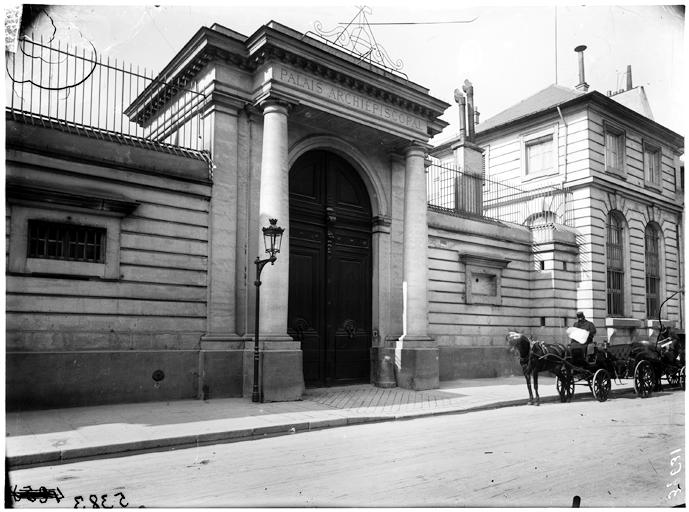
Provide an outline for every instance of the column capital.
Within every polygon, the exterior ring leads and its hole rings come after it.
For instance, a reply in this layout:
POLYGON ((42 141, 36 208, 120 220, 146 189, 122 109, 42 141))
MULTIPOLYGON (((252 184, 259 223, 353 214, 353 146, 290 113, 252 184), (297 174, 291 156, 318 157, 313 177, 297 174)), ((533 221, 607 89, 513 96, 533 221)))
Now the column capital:
POLYGON ((269 98, 265 100, 260 102, 258 106, 259 108, 264 114, 274 112, 285 113, 283 114, 288 115, 295 105, 293 103, 277 98, 269 98))
POLYGON ((406 157, 418 156, 425 157, 426 154, 430 146, 421 142, 417 141, 411 141, 404 149, 404 153, 406 157))

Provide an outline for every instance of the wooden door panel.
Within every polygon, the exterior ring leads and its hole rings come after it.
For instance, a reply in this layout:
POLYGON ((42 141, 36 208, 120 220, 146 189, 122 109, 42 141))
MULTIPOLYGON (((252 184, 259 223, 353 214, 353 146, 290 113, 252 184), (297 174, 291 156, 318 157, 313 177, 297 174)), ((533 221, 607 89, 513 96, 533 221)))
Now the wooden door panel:
POLYGON ((290 251, 290 276, 289 299, 288 333, 295 339, 301 341, 303 356, 304 377, 306 382, 313 383, 322 383, 324 376, 324 360, 322 352, 323 328, 323 256, 322 243, 315 244, 306 240, 300 240, 300 244, 290 251))
POLYGON ((368 376, 370 352, 370 300, 366 300, 370 295, 370 277, 368 255, 359 251, 346 251, 344 247, 336 246, 335 255, 332 259, 332 273, 328 274, 333 283, 332 304, 328 312, 328 321, 335 327, 330 332, 333 337, 333 371, 337 380, 360 380, 368 376))

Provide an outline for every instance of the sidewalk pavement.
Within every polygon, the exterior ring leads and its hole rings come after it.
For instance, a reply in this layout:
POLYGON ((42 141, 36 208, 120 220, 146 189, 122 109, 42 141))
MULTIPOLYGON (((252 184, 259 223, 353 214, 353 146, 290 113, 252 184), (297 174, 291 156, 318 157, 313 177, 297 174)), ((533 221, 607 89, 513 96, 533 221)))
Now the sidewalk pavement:
MULTIPOLYGON (((414 391, 398 388, 381 389, 367 384, 306 390, 302 400, 293 402, 253 403, 247 398, 231 398, 109 405, 47 410, 12 412, 6 414, 6 459, 11 468, 55 464, 82 459, 110 457, 220 443, 232 442, 355 424, 416 418, 443 414, 460 413, 527 404, 528 395, 524 378, 520 377, 442 381, 438 390, 414 391)), ((545 375, 539 376, 539 391, 542 403, 559 401, 554 378, 545 375)), ((634 392, 630 381, 612 385, 611 398, 618 394, 634 392)), ((593 400, 591 392, 586 385, 577 385, 574 400, 593 400)))

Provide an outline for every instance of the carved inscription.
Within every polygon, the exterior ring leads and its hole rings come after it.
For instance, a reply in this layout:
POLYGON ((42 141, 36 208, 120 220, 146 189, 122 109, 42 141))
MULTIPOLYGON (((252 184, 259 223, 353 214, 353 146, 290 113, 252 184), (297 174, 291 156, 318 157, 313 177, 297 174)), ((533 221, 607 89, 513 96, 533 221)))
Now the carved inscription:
POLYGON ((357 93, 328 83, 316 78, 300 73, 284 67, 280 67, 279 80, 337 103, 394 123, 407 128, 424 131, 424 124, 422 119, 357 93))

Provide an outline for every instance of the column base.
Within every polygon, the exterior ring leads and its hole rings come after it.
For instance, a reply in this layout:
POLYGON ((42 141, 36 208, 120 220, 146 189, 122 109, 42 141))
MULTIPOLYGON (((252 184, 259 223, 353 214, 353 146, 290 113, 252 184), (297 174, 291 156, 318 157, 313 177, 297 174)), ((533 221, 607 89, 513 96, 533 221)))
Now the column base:
POLYGON ((428 337, 404 337, 397 341, 395 351, 395 364, 397 385, 406 389, 419 390, 437 389, 439 385, 439 350, 434 340, 428 337))
MULTIPOLYGON (((303 354, 299 342, 292 341, 292 338, 282 338, 274 341, 260 342, 259 347, 259 390, 263 402, 276 402, 301 400, 305 388, 303 374, 303 354), (283 341, 287 339, 291 341, 283 341)), ((252 398, 254 373, 254 351, 252 342, 247 342, 243 359, 244 366, 243 397, 252 398)))

